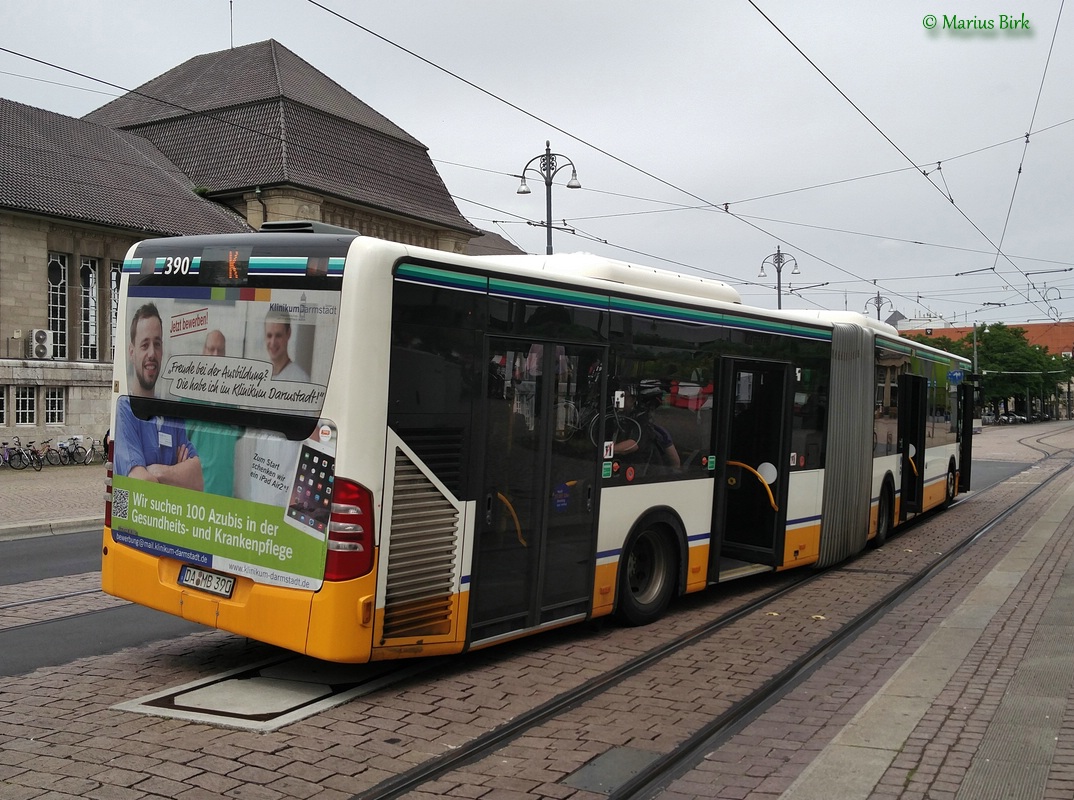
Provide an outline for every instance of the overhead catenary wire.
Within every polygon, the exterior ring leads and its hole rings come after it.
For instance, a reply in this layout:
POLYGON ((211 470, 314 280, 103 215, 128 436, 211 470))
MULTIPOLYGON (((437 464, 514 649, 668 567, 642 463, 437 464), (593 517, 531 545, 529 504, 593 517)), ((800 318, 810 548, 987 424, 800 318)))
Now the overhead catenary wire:
MULTIPOLYGON (((634 165, 627 161, 618 158, 612 154, 602 150, 601 148, 598 148, 585 140, 575 136, 569 132, 552 125, 553 128, 560 131, 574 139, 603 153, 609 157, 635 169, 651 178, 655 179, 672 188, 678 191, 683 191, 706 204, 702 206, 694 206, 692 208, 712 211, 713 210, 725 213, 730 213, 731 216, 741 221, 741 216, 727 211, 718 207, 722 204, 708 202, 698 196, 691 193, 682 187, 668 181, 664 181, 658 176, 652 174, 634 165)), ((448 70, 445 70, 427 59, 405 48, 400 47, 402 50, 432 66, 443 71, 452 76, 467 83, 477 89, 484 92, 488 95, 508 104, 524 113, 529 113, 507 101, 485 90, 473 83, 461 78, 448 70)), ((756 223, 765 222, 762 217, 750 221, 755 223, 752 227, 765 235, 771 235, 766 229, 767 225, 759 224, 756 223)), ((398 47, 395 43, 364 27, 359 25, 358 27, 370 34, 393 46, 398 47)), ((856 280, 866 282, 870 280, 849 270, 843 270, 844 273, 856 280)), ((803 248, 799 248, 797 244, 789 242, 785 239, 779 239, 790 246, 808 253, 808 251, 803 248)), ((331 12, 337 16, 342 16, 332 11, 326 8, 322 3, 311 3, 314 5, 331 12)), ((465 198, 456 196, 456 199, 462 202, 474 203, 475 202, 465 198)), ((547 121, 535 115, 529 115, 545 124, 551 124, 547 121)), ((840 269, 830 261, 819 259, 833 268, 840 269)), ((681 261, 677 262, 690 269, 699 269, 693 265, 688 265, 681 261)), ((501 211, 497 210, 497 213, 512 216, 518 216, 512 214, 512 212, 501 211)), ((482 204, 478 204, 479 206, 490 209, 495 207, 482 204)), ((593 235, 591 234, 587 234, 579 238, 588 238, 592 239, 593 235)), ((800 191, 804 191, 805 188, 799 189, 786 190, 789 192, 800 191)), ((578 220, 571 220, 570 224, 574 225, 578 220)), ((890 291, 885 284, 884 291, 890 291)), ((489 172, 498 172, 494 170, 485 170, 489 172)), ((762 195, 758 197, 766 197, 772 195, 762 195)), ((525 219, 519 216, 519 220, 523 220, 525 219)), ((701 268, 700 271, 708 271, 701 268)), ((737 278, 733 278, 733 280, 740 280, 737 278)), ((474 169, 481 169, 480 166, 474 169)), ((826 184, 821 184, 817 186, 822 186, 826 184)), ((745 200, 735 202, 745 202, 745 200)), ((781 237, 774 237, 778 239, 781 237)), ((648 257, 655 257, 651 255, 648 257)), ((946 160, 951 160, 950 158, 946 160)), ((991 145, 995 146, 999 145, 991 145)), ((910 168, 902 168, 906 169, 910 168)))
MULTIPOLYGON (((753 0, 746 0, 832 88, 849 103, 854 110, 886 141, 890 144, 903 159, 916 167, 915 162, 823 71, 753 0)), ((995 250, 997 258, 1001 257, 1021 272, 1020 268, 1003 252, 1001 246, 993 241, 968 215, 954 200, 950 194, 929 179, 929 184, 946 197, 956 210, 995 250)), ((1034 302, 1027 296, 1023 295, 1027 301, 1034 302)), ((929 175, 923 174, 927 181, 929 175)), ((1058 30, 1058 18, 1056 28, 1058 30)))

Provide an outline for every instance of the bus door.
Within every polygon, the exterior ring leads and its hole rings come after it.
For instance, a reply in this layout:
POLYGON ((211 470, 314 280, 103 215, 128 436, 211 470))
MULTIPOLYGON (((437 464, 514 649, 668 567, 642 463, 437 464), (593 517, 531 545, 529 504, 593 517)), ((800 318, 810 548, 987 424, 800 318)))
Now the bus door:
POLYGON ((902 477, 899 519, 904 521, 908 514, 921 512, 923 507, 927 410, 927 379, 922 376, 901 373, 898 377, 898 451, 900 455, 902 477))
POLYGON ((968 492, 971 488, 972 452, 973 431, 976 387, 969 383, 962 383, 958 389, 958 417, 960 425, 960 433, 959 448, 960 452, 959 463, 958 489, 959 493, 968 492))
POLYGON ((563 343, 489 337, 487 350, 488 380, 485 395, 484 469, 470 586, 470 642, 481 641, 587 614, 591 605, 600 456, 587 434, 588 420, 603 417, 601 378, 604 348, 563 343))
POLYGON ((709 575, 715 583, 718 574, 743 567, 737 562, 774 567, 781 565, 784 546, 790 451, 790 432, 793 384, 790 364, 724 358, 721 365, 715 449, 717 463, 709 575))

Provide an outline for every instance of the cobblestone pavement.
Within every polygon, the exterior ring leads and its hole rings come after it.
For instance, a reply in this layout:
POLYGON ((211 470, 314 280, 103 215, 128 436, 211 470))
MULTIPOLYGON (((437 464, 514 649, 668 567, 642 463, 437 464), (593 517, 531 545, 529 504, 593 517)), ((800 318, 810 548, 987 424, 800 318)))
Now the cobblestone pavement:
MULTIPOLYGON (((1063 472, 1057 482, 1030 500, 1034 508, 1004 537, 980 541, 739 734, 664 792, 664 799, 734 798, 738 800, 983 800, 1020 797, 1053 799, 1074 797, 1074 472, 1063 472)), ((1074 447, 1074 433, 1068 427, 1041 442, 1019 442, 1023 437, 1049 434, 1043 425, 987 429, 977 458, 1030 462, 1041 457, 1034 446, 1052 453, 1074 447)), ((1062 451, 1050 468, 1058 471, 1069 465, 1071 455, 1062 451)), ((1017 476, 1005 484, 1011 492, 1028 481, 1017 476)), ((954 524, 957 512, 943 514, 942 522, 954 524)))
POLYGON ((0 468, 0 539, 31 535, 56 534, 88 529, 103 525, 106 479, 106 468, 102 463, 88 465, 45 466, 39 473, 28 467, 22 470, 14 470, 9 467, 0 468))
MULTIPOLYGON (((718 798, 849 800, 853 798, 989 798, 988 786, 1011 787, 998 779, 1016 774, 1042 791, 1018 796, 1070 797, 1074 760, 1074 705, 1070 699, 1074 644, 1060 602, 1074 599, 1071 513, 1052 518, 1074 496, 1060 488, 1037 494, 1026 520, 973 547, 736 736, 662 794, 667 799, 718 798)), ((365 787, 445 751, 592 675, 697 625, 697 614, 718 615, 728 601, 718 592, 683 599, 662 625, 639 629, 584 626, 456 659, 433 681, 420 681, 358 700, 266 734, 135 714, 115 708, 115 704, 267 657, 272 649, 213 631, 36 671, 0 683, 0 800, 168 797, 184 798, 349 798, 365 787)), ((47 467, 41 473, 0 471, 0 498, 7 521, 17 517, 31 529, 8 527, 0 536, 56 533, 74 520, 85 528, 99 524, 103 505, 104 467, 47 467)), ((504 762, 495 773, 472 782, 470 797, 493 800, 523 797, 600 798, 549 780, 538 764, 554 743, 529 740, 535 751, 530 762, 504 762)), ((975 440, 977 458, 1029 462, 1074 445, 1074 427, 1054 424, 987 428, 975 440)), ((22 598, 93 587, 95 574, 22 584, 22 598)), ((969 504, 940 516, 944 524, 970 529, 976 518, 969 504)), ((588 720, 589 732, 608 741, 621 734, 612 720, 588 720)), ((579 741, 571 764, 583 764, 599 749, 579 741)), ((682 704, 672 686, 664 697, 644 697, 647 703, 682 704)), ((618 714, 636 714, 635 704, 624 704, 618 714)), ((898 538, 887 546, 898 559, 898 538)), ((575 735, 565 726, 554 738, 575 735)), ((1016 476, 1009 492, 1023 491, 1016 476)), ((768 642, 778 660, 779 643, 768 642)))

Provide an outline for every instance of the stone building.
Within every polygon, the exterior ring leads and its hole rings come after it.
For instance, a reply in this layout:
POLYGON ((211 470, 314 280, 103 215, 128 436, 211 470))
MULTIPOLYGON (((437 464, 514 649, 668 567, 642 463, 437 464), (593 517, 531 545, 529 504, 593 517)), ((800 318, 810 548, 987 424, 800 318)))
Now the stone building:
POLYGON ((115 311, 120 267, 129 246, 147 237, 256 230, 264 220, 309 219, 352 228, 367 235, 455 252, 466 252, 471 239, 483 235, 461 215, 421 143, 274 40, 195 57, 78 120, 0 98, 0 338, 0 441, 62 439, 75 433, 100 438, 108 425, 113 347, 123 346, 123 332, 116 329, 115 311))

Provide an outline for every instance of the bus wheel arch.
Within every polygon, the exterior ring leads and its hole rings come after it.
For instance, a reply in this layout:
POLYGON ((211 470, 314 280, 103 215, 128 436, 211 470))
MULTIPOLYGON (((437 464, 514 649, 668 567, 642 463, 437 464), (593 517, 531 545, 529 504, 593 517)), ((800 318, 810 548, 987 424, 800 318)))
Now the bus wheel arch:
POLYGON ((876 533, 872 540, 873 547, 879 547, 886 543, 887 539, 890 535, 893 526, 894 512, 894 480, 889 472, 884 478, 878 500, 876 533))
POLYGON ((619 619, 628 625, 637 626, 649 624, 662 616, 673 597, 680 594, 685 554, 683 528, 676 515, 667 511, 648 513, 634 525, 624 544, 620 555, 616 585, 616 613, 619 619))

